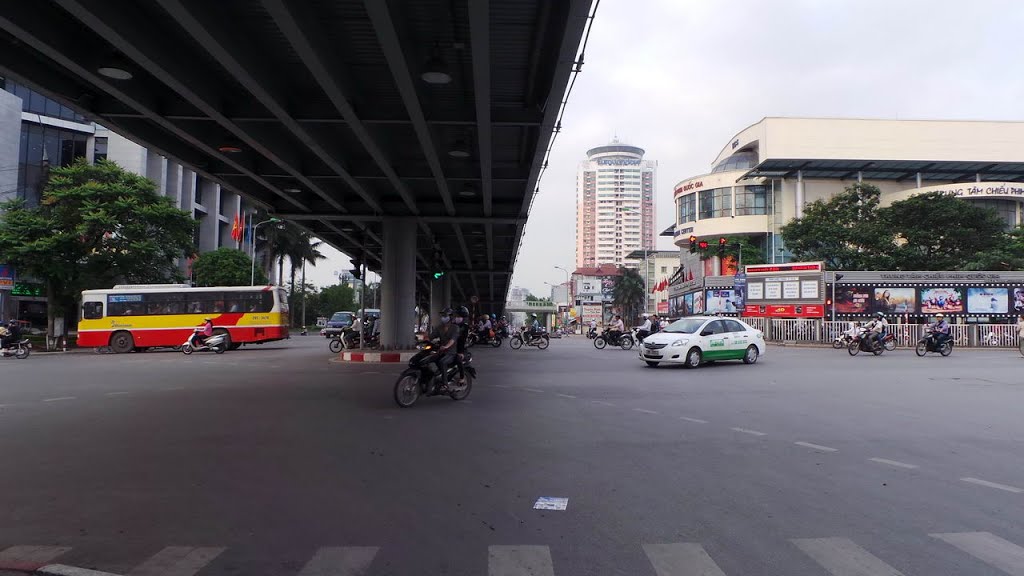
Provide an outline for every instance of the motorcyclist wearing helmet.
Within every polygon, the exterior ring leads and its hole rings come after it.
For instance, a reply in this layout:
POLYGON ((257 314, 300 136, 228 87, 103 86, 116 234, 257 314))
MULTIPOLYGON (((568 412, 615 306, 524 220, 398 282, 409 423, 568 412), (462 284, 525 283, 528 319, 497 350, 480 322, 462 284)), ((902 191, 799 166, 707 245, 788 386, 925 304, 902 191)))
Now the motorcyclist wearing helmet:
POLYGON ((530 317, 531 321, 527 334, 531 342, 535 337, 541 333, 542 328, 537 313, 532 313, 530 317))
POLYGON ((465 306, 461 306, 454 310, 454 314, 453 321, 459 329, 459 334, 457 340, 456 352, 460 355, 464 354, 467 349, 467 339, 470 328, 469 322, 470 318, 470 310, 465 306))
POLYGON ((881 345, 881 339, 887 331, 888 323, 883 312, 879 311, 875 315, 875 319, 868 323, 866 327, 869 342, 872 346, 881 345))
POLYGON ((944 318, 944 314, 940 312, 935 315, 935 322, 929 326, 929 331, 935 347, 937 348, 952 337, 950 336, 951 328, 949 324, 944 318))
POLYGON ((205 344, 206 339, 213 335, 213 324, 211 318, 208 317, 204 319, 204 323, 200 332, 196 339, 197 341, 197 347, 205 344))
POLYGON ((651 333, 652 327, 652 319, 645 312, 642 316, 644 320, 642 324, 637 328, 637 338, 639 342, 643 342, 644 339, 651 333))
POLYGON ((438 386, 446 387, 447 383, 444 380, 444 376, 451 365, 456 360, 457 346, 460 335, 460 330, 457 324, 453 322, 453 315, 454 311, 450 308, 446 308, 441 312, 440 325, 432 329, 431 340, 438 340, 438 354, 437 363, 439 371, 431 385, 432 389, 438 386))
POLYGON ((490 332, 493 328, 493 325, 489 316, 484 314, 480 316, 480 321, 478 325, 478 336, 480 341, 483 342, 488 341, 490 332))
POLYGON ((6 326, 6 333, 0 339, 0 348, 7 348, 7 347, 15 344, 21 340, 22 336, 20 326, 17 320, 11 319, 6 326))

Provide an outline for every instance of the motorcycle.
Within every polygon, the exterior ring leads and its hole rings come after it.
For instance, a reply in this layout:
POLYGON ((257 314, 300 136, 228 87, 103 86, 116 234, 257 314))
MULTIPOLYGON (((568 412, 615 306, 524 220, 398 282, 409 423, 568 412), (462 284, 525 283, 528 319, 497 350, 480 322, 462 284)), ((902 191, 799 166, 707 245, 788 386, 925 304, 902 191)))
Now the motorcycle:
MULTIPOLYGON (((340 347, 348 350, 360 348, 360 334, 358 328, 346 327, 342 332, 340 339, 340 347)), ((379 335, 371 334, 366 334, 366 348, 376 348, 379 344, 379 335)), ((329 349, 333 352, 337 352, 341 349, 335 350, 338 346, 332 341, 329 345, 329 349)))
POLYGON ((860 351, 870 352, 877 356, 882 354, 885 351, 894 351, 896 346, 895 337, 892 333, 888 333, 883 336, 880 343, 874 342, 869 345, 866 336, 867 330, 861 329, 855 337, 850 341, 847 347, 847 351, 852 356, 856 356, 860 351))
POLYGON ((499 348, 502 344, 503 340, 501 336, 494 330, 490 330, 487 336, 481 340, 480 334, 475 331, 470 331, 467 335, 466 347, 468 348, 479 343, 487 344, 495 348, 499 348))
POLYGON ((394 399, 399 406, 405 408, 410 407, 422 396, 447 395, 456 401, 463 400, 469 396, 477 372, 472 365, 472 356, 470 352, 465 352, 461 360, 455 362, 448 368, 439 387, 434 384, 439 368, 436 362, 440 354, 437 340, 430 342, 424 342, 419 345, 419 352, 410 359, 408 366, 401 374, 396 382, 394 390, 394 399))
POLYGON ((527 334, 527 327, 522 327, 518 333, 512 336, 510 340, 510 347, 513 349, 519 349, 524 346, 535 346, 542 350, 548 348, 550 341, 550 337, 546 331, 542 331, 534 335, 527 334))
POLYGON ((338 353, 342 350, 343 346, 342 336, 333 336, 330 340, 328 345, 330 352, 334 353, 338 353))
POLYGON ((849 334, 845 332, 837 336, 836 336, 832 343, 832 347, 835 349, 839 349, 846 348, 853 339, 853 337, 849 334))
POLYGON ((613 338, 606 332, 599 335, 594 338, 594 346, 598 349, 603 349, 608 345, 617 346, 624 350, 630 350, 635 344, 634 338, 629 332, 624 332, 617 337, 619 338, 613 338))
POLYGON ((182 353, 189 356, 194 351, 212 351, 217 354, 222 354, 226 349, 225 341, 227 334, 226 332, 217 333, 205 339, 202 344, 198 344, 196 339, 201 333, 201 329, 196 329, 186 340, 181 346, 182 353))
POLYGON ((0 356, 7 357, 13 356, 18 359, 25 359, 30 355, 31 344, 28 339, 23 339, 16 342, 10 343, 7 346, 0 350, 0 356))
POLYGON ((587 338, 592 340, 596 338, 598 333, 596 327, 593 327, 588 330, 587 335, 586 333, 587 338))
POLYGON ((919 357, 923 357, 929 352, 936 352, 945 357, 951 354, 953 346, 953 342, 951 338, 947 338, 942 344, 938 344, 937 337, 938 333, 932 330, 926 330, 918 342, 915 348, 915 352, 919 357))

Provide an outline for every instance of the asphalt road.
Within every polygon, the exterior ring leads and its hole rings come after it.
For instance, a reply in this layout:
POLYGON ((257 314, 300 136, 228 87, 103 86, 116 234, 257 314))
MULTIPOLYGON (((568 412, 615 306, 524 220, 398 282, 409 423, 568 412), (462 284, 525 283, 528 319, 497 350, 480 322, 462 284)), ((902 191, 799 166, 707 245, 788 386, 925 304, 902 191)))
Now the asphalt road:
POLYGON ((670 576, 762 575, 1024 575, 1024 381, 1017 351, 955 351, 953 356, 918 358, 909 351, 851 358, 842 350, 773 348, 754 366, 726 362, 694 370, 645 367, 632 352, 594 349, 586 339, 554 340, 548 350, 483 349, 475 352, 480 379, 467 402, 432 397, 405 411, 394 405, 390 391, 400 367, 332 364, 324 339, 313 336, 224 354, 38 355, 25 360, 0 359, 0 560, 30 553, 73 565, 138 576, 241 575, 601 575, 670 576), (534 510, 539 497, 568 498, 566 510, 534 510))

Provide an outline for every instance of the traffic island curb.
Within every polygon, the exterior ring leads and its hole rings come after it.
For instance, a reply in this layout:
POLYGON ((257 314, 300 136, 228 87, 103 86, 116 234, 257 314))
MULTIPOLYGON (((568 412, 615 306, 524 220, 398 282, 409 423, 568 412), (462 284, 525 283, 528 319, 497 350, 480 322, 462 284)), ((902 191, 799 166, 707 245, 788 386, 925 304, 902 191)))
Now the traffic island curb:
POLYGON ((401 363, 408 362, 418 351, 371 352, 357 352, 343 351, 339 355, 337 362, 346 363, 401 363))

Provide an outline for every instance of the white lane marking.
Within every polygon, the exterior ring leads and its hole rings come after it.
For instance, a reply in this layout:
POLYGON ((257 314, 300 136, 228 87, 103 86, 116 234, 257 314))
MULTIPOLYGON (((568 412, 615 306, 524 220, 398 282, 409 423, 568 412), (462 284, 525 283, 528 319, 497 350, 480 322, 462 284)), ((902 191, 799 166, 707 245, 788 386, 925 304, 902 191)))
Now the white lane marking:
POLYGON ((212 547, 187 547, 174 546, 165 548, 129 572, 127 576, 192 576, 223 552, 226 548, 212 547))
POLYGON ((916 465, 901 462, 882 458, 869 458, 869 460, 874 462, 907 469, 915 469, 919 467, 916 465))
POLYGON ((704 424, 708 423, 708 421, 700 419, 688 417, 683 416, 678 419, 682 420, 695 423, 704 424))
POLYGON ((553 564, 548 546, 488 546, 488 576, 521 576, 525 575, 536 576, 554 576, 553 564))
POLYGON ((368 569, 379 549, 375 547, 325 547, 318 549, 313 557, 298 574, 298 576, 361 576, 367 573, 368 569))
POLYGON ((166 391, 172 391, 183 390, 186 388, 182 387, 171 387, 167 388, 164 388, 161 390, 166 391))
POLYGON ((635 411, 648 414, 658 414, 658 412, 646 409, 638 408, 634 408, 633 411, 635 411))
POLYGON ((802 441, 798 441, 793 444, 817 450, 827 452, 837 452, 838 449, 833 448, 802 441))
POLYGON ((557 393, 556 395, 564 398, 575 399, 578 397, 573 395, 567 394, 557 393))
POLYGON ((849 539, 845 538, 822 538, 818 539, 795 539, 790 541, 834 576, 904 576, 900 572, 849 539))
POLYGON ((532 508, 539 510, 557 510, 562 511, 566 510, 568 502, 568 498, 556 497, 539 497, 532 508))
POLYGON ((614 404, 609 402, 598 400, 591 400, 592 403, 599 404, 607 406, 614 406, 614 404))
POLYGON ((756 436, 763 436, 767 435, 766 433, 754 430, 737 427, 730 428, 735 431, 756 436))
POLYGON ((667 543, 665 544, 643 544, 644 551, 658 576, 725 576, 725 574, 703 548, 700 544, 692 543, 667 543))
POLYGON ((131 392, 125 391, 120 391, 118 392, 109 392, 104 395, 108 396, 112 396, 125 395, 132 393, 131 392))
POLYGON ((960 478, 962 481, 970 483, 1015 493, 1020 493, 1024 492, 1024 489, 1019 488, 1012 486, 988 481, 971 477, 960 478))
POLYGON ((48 564, 38 569, 34 574, 41 576, 119 576, 112 573, 98 571, 77 567, 58 564, 48 564))
POLYGON ((0 551, 0 564, 8 565, 19 564, 45 564, 70 550, 70 547, 38 546, 14 546, 0 551))
POLYGON ((74 397, 57 397, 55 398, 43 399, 42 402, 52 402, 61 401, 72 400, 77 399, 74 397))
POLYGON ((930 534, 930 536, 946 542, 986 563, 999 569, 1013 576, 1024 576, 1024 548, 988 532, 969 532, 967 533, 946 533, 930 534))
POLYGON ((543 393, 545 391, 543 390, 532 388, 528 388, 524 387, 523 390, 533 392, 543 393))

